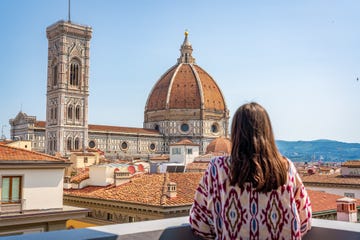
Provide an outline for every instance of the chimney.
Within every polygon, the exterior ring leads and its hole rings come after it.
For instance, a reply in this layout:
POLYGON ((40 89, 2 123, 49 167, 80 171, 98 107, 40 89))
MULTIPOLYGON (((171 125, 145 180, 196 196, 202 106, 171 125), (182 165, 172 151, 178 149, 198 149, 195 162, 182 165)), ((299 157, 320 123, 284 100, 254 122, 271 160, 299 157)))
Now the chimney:
POLYGON ((118 186, 128 182, 130 182, 130 174, 127 170, 127 172, 114 171, 114 180, 115 186, 118 186))
POLYGON ((166 194, 169 198, 173 198, 177 196, 177 184, 174 182, 170 182, 168 183, 167 184, 167 190, 166 194))
POLYGON ((356 200, 355 200, 351 198, 346 197, 336 200, 337 206, 337 219, 338 221, 357 222, 357 215, 356 200))

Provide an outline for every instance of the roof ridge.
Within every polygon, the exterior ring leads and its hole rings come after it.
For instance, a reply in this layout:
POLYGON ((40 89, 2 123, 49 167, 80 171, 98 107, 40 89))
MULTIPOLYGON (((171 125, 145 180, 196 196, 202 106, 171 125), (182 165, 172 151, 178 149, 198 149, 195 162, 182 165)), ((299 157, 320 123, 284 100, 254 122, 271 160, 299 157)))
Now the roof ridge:
MULTIPOLYGON (((54 160, 63 161, 67 161, 66 159, 60 158, 47 154, 34 151, 21 148, 12 146, 4 145, 5 144, 0 144, 0 148, 5 148, 3 147, 10 149, 27 153, 31 153, 36 155, 40 155, 41 156, 50 158, 54 160)), ((34 160, 36 160, 35 158, 34 160)))
POLYGON ((166 204, 167 196, 167 184, 169 180, 169 173, 165 172, 167 173, 164 173, 163 184, 162 189, 162 193, 160 197, 160 205, 162 205, 166 204))

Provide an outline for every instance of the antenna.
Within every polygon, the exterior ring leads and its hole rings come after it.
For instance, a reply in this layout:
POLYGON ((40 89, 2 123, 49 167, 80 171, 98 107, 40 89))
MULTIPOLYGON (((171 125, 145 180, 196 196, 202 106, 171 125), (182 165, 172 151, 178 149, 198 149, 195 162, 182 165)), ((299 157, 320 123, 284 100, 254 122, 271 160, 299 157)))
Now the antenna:
POLYGON ((68 0, 68 22, 71 22, 71 17, 70 13, 71 5, 71 0, 68 0))

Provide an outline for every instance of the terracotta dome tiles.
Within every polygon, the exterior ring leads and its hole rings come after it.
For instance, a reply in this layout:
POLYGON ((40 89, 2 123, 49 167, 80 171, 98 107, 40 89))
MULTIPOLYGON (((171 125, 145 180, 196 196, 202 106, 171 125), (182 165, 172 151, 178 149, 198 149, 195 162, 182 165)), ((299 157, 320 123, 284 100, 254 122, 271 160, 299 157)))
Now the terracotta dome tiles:
POLYGON ((171 79, 176 69, 176 66, 175 66, 167 72, 157 83, 152 91, 147 104, 147 109, 150 110, 158 110, 165 109, 166 107, 166 102, 167 94, 169 87, 171 79))
POLYGON ((146 108, 147 111, 163 110, 168 108, 171 109, 200 109, 203 100, 205 110, 224 111, 226 107, 221 91, 212 77, 200 67, 193 64, 180 64, 173 67, 158 81, 150 94, 146 108), (166 98, 170 92, 169 99, 166 98), (168 106, 166 106, 167 100, 168 102, 168 106))
POLYGON ((174 78, 170 95, 169 104, 169 108, 174 109, 199 109, 201 106, 201 98, 199 88, 194 74, 189 64, 185 64, 180 66, 177 73, 174 78))

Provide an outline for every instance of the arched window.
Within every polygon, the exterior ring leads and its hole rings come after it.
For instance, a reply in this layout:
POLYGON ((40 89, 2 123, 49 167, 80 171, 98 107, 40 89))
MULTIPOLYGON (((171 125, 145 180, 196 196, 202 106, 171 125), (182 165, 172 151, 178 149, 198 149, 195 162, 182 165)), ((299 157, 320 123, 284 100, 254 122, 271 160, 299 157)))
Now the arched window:
POLYGON ((53 86, 56 86, 58 81, 57 77, 58 79, 58 65, 55 65, 53 68, 53 86))
POLYGON ((80 120, 80 106, 76 106, 75 115, 76 120, 80 120))
POLYGON ((50 120, 54 119, 53 118, 53 108, 51 108, 50 111, 50 120))
POLYGON ((79 138, 76 138, 74 142, 74 146, 75 150, 79 150, 79 138))
POLYGON ((54 119, 57 120, 57 107, 55 107, 54 110, 54 119))
POLYGON ((52 151, 53 149, 53 142, 52 137, 49 142, 49 150, 52 151))
POLYGON ((75 86, 79 86, 79 81, 80 73, 79 75, 80 71, 79 71, 80 69, 79 64, 76 62, 72 62, 70 66, 70 85, 75 86))
POLYGON ((53 142, 53 150, 56 151, 57 150, 56 143, 56 139, 54 139, 53 142))
POLYGON ((71 150, 72 148, 72 140, 73 139, 69 138, 67 140, 67 150, 71 150))
POLYGON ((72 120, 73 116, 73 107, 74 106, 70 105, 69 104, 68 109, 67 115, 69 120, 72 120))

